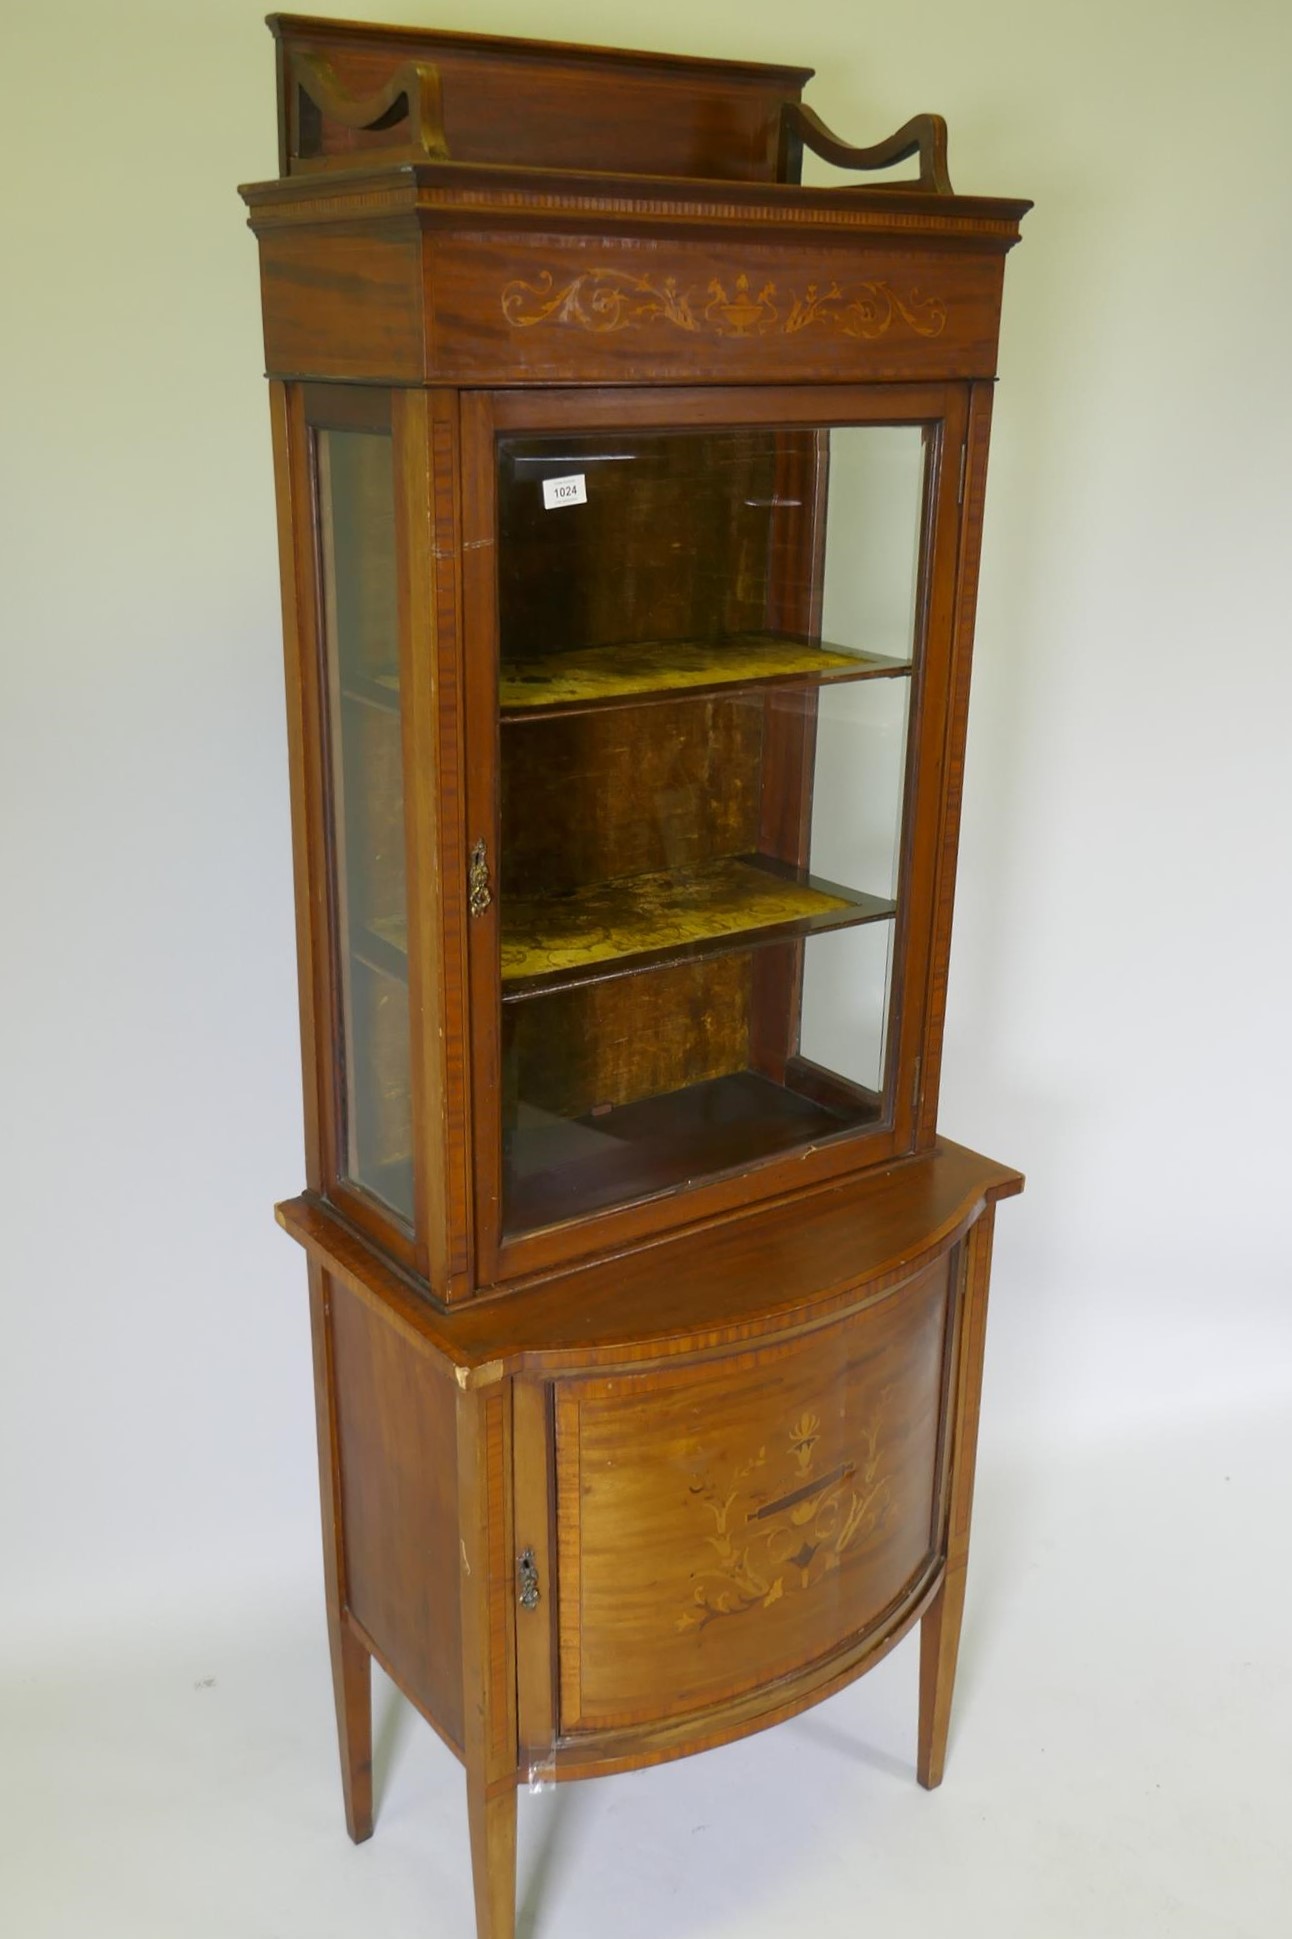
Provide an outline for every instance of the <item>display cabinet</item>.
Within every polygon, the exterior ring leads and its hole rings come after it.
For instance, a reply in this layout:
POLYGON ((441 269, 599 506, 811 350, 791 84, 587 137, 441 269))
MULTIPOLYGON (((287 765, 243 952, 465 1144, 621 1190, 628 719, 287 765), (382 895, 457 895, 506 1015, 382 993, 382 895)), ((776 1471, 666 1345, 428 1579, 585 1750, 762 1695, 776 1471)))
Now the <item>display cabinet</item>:
POLYGON ((369 1661, 376 1658, 465 1765, 480 1939, 512 1936, 517 1786, 648 1765, 772 1724, 841 1687, 921 1623, 919 1780, 941 1779, 964 1588, 993 1212, 1019 1175, 938 1138, 936 1110, 977 568, 1003 264, 1028 204, 953 195, 941 121, 925 115, 869 150, 841 143, 800 100, 809 71, 276 16, 281 177, 243 190, 259 245, 274 431, 287 670, 308 1188, 277 1215, 309 1253, 329 1625, 349 1829, 371 1832, 369 1661), (840 171, 834 186, 800 185, 805 146, 840 171))

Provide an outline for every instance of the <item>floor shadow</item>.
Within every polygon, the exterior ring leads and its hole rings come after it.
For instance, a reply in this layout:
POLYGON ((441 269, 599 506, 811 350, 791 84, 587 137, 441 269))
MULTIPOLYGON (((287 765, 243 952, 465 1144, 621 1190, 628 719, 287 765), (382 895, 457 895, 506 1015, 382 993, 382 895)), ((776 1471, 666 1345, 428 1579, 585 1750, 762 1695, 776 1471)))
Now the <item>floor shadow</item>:
POLYGON ((851 1761, 905 1782, 911 1782, 915 1774, 914 1759, 903 1759, 868 1743, 854 1734, 843 1729, 818 1713, 797 1717, 790 1728, 816 1743, 844 1755, 851 1761))
POLYGON ((374 1810, 379 1811, 386 1795, 390 1779, 414 1720, 413 1709, 396 1687, 384 1678, 374 1680, 374 1721, 372 1763, 374 1800, 374 1810))
MULTIPOLYGON (((538 1817, 531 1860, 521 1885, 517 1910, 517 1939, 541 1939, 542 1915, 554 1875, 568 1862, 579 1818, 584 1807, 579 1784, 567 1783, 540 1794, 529 1803, 529 1810, 538 1817)), ((527 1800, 522 1788, 521 1809, 525 1811, 527 1800)))

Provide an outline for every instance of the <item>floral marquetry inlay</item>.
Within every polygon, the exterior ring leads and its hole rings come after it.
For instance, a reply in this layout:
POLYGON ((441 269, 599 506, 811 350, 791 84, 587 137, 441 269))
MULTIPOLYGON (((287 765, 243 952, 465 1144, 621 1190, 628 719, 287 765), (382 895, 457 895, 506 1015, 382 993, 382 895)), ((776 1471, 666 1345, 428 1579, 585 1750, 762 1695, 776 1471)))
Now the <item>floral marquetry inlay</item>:
POLYGON ((846 1552, 881 1529, 894 1508, 891 1481, 879 1442, 884 1397, 869 1425, 854 1441, 854 1456, 822 1470, 820 1416, 808 1409, 786 1427, 778 1445, 760 1447, 749 1460, 722 1474, 702 1473, 692 1482, 691 1493, 710 1526, 704 1542, 714 1558, 696 1570, 691 1600, 675 1619, 678 1632, 702 1629, 714 1620, 772 1606, 786 1596, 812 1590, 839 1567, 846 1552))
POLYGON ((744 338, 775 334, 791 336, 808 329, 826 329, 866 341, 882 337, 898 322, 925 339, 939 336, 947 324, 947 303, 914 287, 902 294, 883 279, 845 286, 834 280, 808 283, 801 293, 742 273, 725 277, 713 276, 706 286, 685 285, 675 275, 653 279, 610 267, 585 270, 564 283, 546 270, 532 283, 516 278, 503 287, 501 302, 504 317, 514 328, 525 329, 548 323, 571 325, 599 335, 660 323, 685 332, 744 338))

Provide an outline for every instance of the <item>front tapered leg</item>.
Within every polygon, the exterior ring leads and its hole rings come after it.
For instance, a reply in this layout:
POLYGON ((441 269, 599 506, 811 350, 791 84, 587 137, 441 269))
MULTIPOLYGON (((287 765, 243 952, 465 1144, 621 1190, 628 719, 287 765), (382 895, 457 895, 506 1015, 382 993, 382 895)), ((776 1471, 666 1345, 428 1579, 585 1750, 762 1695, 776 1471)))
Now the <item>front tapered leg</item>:
POLYGON ((946 1562, 942 1587, 921 1622, 920 1704, 917 1773, 920 1784, 931 1790, 941 1783, 944 1769, 964 1607, 983 1369, 994 1212, 990 1203, 970 1230, 965 1242, 955 1388, 952 1400, 952 1452, 947 1513, 946 1562))
POLYGON ((489 1797, 484 1779, 468 1770, 468 1811, 478 1939, 515 1939, 517 1828, 517 1788, 508 1780, 502 1790, 489 1797))
POLYGON ((965 1572, 962 1567, 944 1581, 943 1587, 923 1618, 921 1628, 919 1723, 917 1773, 920 1784, 929 1790, 937 1787, 943 1778, 965 1593, 965 1572))
POLYGON ((515 1698, 514 1600, 516 1595, 512 1533, 511 1460, 512 1396, 510 1382, 494 1380, 478 1388, 463 1384, 457 1399, 458 1492, 464 1732, 468 1808, 478 1939, 515 1939, 517 1792, 518 1767, 515 1698))

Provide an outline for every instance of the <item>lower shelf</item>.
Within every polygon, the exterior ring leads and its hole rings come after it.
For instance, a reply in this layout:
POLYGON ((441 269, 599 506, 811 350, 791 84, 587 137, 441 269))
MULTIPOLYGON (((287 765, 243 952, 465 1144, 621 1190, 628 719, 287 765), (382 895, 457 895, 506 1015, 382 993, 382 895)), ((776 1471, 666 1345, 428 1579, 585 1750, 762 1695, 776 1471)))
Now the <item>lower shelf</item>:
POLYGON ((504 896, 502 907, 501 969, 504 1001, 513 1001, 604 977, 714 953, 892 918, 894 902, 824 880, 766 855, 724 856, 699 866, 610 879, 566 893, 536 897, 504 896))
POLYGON ((753 1071, 742 1071, 593 1115, 566 1120, 522 1106, 519 1124, 506 1141, 504 1160, 504 1218, 508 1231, 526 1231, 682 1187, 699 1178, 737 1168, 877 1119, 880 1108, 860 1102, 848 1112, 831 1108, 753 1071))

